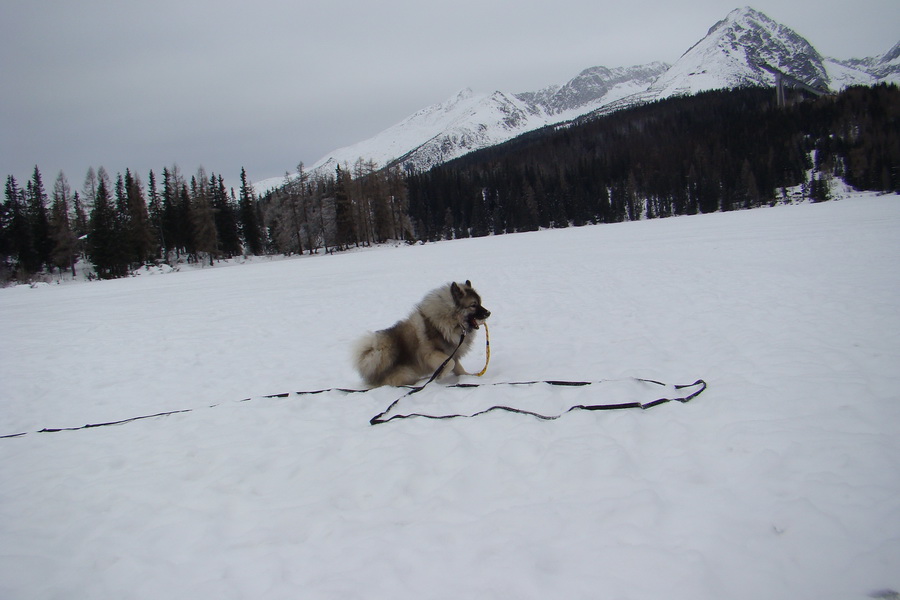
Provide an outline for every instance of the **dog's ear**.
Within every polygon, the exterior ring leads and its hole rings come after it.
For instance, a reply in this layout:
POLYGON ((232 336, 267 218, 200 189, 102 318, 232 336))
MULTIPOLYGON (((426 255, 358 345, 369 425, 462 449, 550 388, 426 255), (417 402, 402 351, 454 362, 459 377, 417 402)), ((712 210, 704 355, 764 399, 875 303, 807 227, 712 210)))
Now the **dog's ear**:
POLYGON ((453 298, 457 301, 461 299, 463 295, 462 291, 456 282, 451 282, 451 293, 453 298))
POLYGON ((465 285, 470 288, 472 287, 470 280, 466 280, 465 285))

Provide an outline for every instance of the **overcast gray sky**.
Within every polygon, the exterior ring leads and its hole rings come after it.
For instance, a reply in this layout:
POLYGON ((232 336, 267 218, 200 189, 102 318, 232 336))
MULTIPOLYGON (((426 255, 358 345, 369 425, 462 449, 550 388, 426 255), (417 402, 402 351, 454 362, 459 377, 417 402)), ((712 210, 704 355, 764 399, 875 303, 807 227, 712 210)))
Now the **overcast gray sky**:
MULTIPOLYGON (((37 164, 49 189, 61 169, 75 190, 81 188, 87 168, 103 166, 113 175, 129 168, 146 182, 148 172, 175 164, 188 176, 199 168, 222 174, 228 185, 235 185, 243 165, 252 181, 284 175, 302 161, 309 166, 330 150, 370 137, 423 107, 445 100, 461 88, 524 92, 564 82, 589 66, 626 66, 658 60, 672 63, 731 10, 744 4, 731 0, 612 2, 605 0, 450 0, 438 3, 427 0, 257 0, 240 4, 207 0, 2 0, 0 7, 0 62, 3 81, 0 97, 0 175, 14 175, 23 186, 37 164)), ((823 55, 841 58, 873 56, 889 50, 900 38, 900 3, 896 0, 767 0, 750 5, 808 39, 823 55)))

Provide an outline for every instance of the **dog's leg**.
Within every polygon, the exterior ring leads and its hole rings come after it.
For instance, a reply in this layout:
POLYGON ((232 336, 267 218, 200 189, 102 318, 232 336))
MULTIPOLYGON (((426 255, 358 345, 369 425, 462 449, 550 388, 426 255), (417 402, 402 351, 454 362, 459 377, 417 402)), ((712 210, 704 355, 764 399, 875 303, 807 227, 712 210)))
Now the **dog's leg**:
MULTIPOLYGON (((425 356, 425 362, 432 373, 438 369, 450 356, 440 351, 434 351, 425 356)), ((441 379, 448 375, 451 372, 456 373, 457 364, 458 364, 456 360, 450 360, 437 376, 436 379, 441 379)))
POLYGON ((403 366, 395 369, 385 377, 381 383, 382 385, 397 386, 411 386, 416 384, 421 378, 421 377, 412 367, 403 366))
POLYGON ((459 360, 456 360, 453 370, 454 374, 459 376, 463 375, 467 375, 471 374, 467 372, 459 360))

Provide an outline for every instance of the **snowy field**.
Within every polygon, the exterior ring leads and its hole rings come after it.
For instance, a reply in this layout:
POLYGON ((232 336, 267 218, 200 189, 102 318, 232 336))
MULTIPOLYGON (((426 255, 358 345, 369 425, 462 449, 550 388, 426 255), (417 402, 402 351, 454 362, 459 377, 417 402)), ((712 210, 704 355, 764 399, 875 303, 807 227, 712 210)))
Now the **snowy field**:
MULTIPOLYGON (((366 599, 415 598, 713 600, 894 598, 900 582, 900 197, 862 194, 839 201, 362 251, 110 281, 0 290, 0 435, 27 433, 0 441, 0 593, 1 599, 366 599), (445 421, 416 418, 370 427, 368 421, 399 395, 398 390, 263 399, 264 394, 361 385, 349 362, 349 345, 362 331, 389 326, 437 284, 470 278, 490 310, 492 359, 483 381, 646 378, 677 384, 704 378, 710 387, 688 404, 670 403, 646 411, 572 412, 552 422, 506 412, 445 421), (54 433, 36 432, 189 408, 193 411, 114 426, 54 433)), ((485 363, 482 337, 464 364, 475 372, 485 363)), ((497 403, 513 402, 526 388, 496 386, 497 403)), ((448 392, 434 383, 421 393, 423 400, 448 392)))

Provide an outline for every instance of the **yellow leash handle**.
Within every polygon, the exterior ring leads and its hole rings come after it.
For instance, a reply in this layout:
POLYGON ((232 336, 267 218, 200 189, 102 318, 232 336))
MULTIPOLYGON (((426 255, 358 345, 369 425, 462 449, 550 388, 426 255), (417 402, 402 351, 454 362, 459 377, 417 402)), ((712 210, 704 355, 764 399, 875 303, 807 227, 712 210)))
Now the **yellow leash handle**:
POLYGON ((485 329, 486 347, 486 361, 483 369, 479 372, 474 375, 476 376, 483 376, 487 370, 490 359, 490 349, 489 330, 487 322, 482 323, 485 329))

